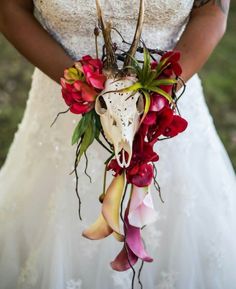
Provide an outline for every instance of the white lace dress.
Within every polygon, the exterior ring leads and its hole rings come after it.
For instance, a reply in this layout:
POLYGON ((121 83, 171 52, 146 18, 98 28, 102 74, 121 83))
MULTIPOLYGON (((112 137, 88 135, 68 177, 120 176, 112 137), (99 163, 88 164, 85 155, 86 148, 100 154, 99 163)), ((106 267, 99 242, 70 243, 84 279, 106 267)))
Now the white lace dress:
MULTIPOLYGON (((0 289, 130 289, 131 270, 121 273, 112 271, 109 264, 121 249, 122 244, 115 241, 112 236, 101 241, 90 241, 81 236, 81 231, 96 219, 100 211, 98 199, 102 189, 103 162, 108 155, 96 142, 89 151, 89 172, 93 180, 92 185, 83 173, 85 162, 81 162, 80 171, 79 188, 82 199, 82 222, 77 218, 78 201, 74 190, 75 186, 74 176, 69 174, 73 165, 75 150, 70 141, 78 116, 70 114, 61 116, 51 129, 50 125, 57 113, 66 109, 66 105, 62 99, 59 86, 36 68, 24 116, 12 144, 6 161, 0 172, 0 289)), ((227 154, 216 132, 213 122, 206 105, 199 78, 196 74, 187 84, 187 89, 179 104, 182 115, 188 120, 189 126, 186 132, 169 141, 157 143, 155 148, 161 158, 157 164, 159 181, 165 203, 161 203, 157 193, 153 188, 155 206, 159 213, 158 221, 144 229, 143 234, 148 251, 154 258, 154 263, 145 264, 141 278, 146 289, 236 289, 236 267, 236 188, 235 175, 227 154)), ((93 32, 96 17, 95 0, 35 0, 35 15, 44 27, 66 50, 75 59, 85 54, 95 55, 93 32)), ((149 47, 169 49, 174 47, 186 25, 194 0, 148 0, 143 37, 149 47)), ((114 24, 128 41, 133 37, 138 9, 138 0, 103 1, 106 16, 111 16, 114 24)))

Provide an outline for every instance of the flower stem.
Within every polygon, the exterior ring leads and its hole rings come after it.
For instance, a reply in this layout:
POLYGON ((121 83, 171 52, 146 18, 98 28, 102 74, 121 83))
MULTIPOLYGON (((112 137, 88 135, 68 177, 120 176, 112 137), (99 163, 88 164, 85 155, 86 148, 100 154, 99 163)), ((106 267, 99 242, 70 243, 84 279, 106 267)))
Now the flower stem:
POLYGON ((74 171, 76 178, 76 185, 75 189, 77 197, 78 197, 79 205, 78 212, 80 220, 82 221, 81 212, 81 199, 79 194, 78 187, 79 180, 77 168, 78 166, 78 162, 77 162, 80 151, 81 142, 82 142, 81 140, 80 142, 77 146, 76 152, 76 156, 74 164, 74 171))
POLYGON ((127 247, 126 236, 126 225, 123 215, 123 206, 125 198, 127 191, 128 186, 128 182, 126 181, 125 189, 123 195, 121 203, 120 217, 123 223, 124 227, 124 244, 127 255, 128 262, 133 272, 132 282, 131 285, 131 289, 134 289, 134 284, 136 273, 135 269, 134 268, 131 263, 129 255, 129 252, 127 247))

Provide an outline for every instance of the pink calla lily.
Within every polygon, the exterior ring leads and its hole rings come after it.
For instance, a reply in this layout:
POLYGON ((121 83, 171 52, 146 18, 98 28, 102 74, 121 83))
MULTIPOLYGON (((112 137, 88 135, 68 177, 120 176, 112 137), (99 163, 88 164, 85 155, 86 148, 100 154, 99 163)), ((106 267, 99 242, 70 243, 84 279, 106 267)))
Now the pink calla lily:
POLYGON ((130 264, 131 263, 132 266, 134 266, 138 260, 138 258, 129 248, 129 247, 124 245, 122 249, 115 259, 115 260, 110 263, 113 270, 120 271, 125 271, 129 269, 130 269, 130 264), (128 255, 127 253, 128 250, 128 255), (130 262, 129 264, 129 260, 130 262))
POLYGON ((144 261, 148 262, 152 262, 153 260, 147 253, 144 247, 144 246, 141 235, 141 229, 130 225, 128 218, 128 214, 129 206, 126 210, 124 219, 126 226, 125 231, 126 229, 126 241, 128 246, 133 253, 138 257, 144 261))
POLYGON ((139 258, 146 262, 151 262, 154 260, 147 253, 144 247, 144 246, 141 235, 141 229, 133 226, 129 224, 128 216, 129 210, 129 204, 125 211, 124 222, 124 229, 126 233, 125 243, 122 249, 115 259, 115 260, 111 262, 111 266, 113 270, 120 271, 125 271, 129 269, 130 269, 130 265, 135 265, 139 258))
POLYGON ((132 187, 132 193, 129 212, 128 217, 129 223, 133 226, 140 228, 141 228, 145 225, 152 223, 157 220, 158 215, 154 208, 152 197, 150 192, 149 187, 138 187, 134 184, 132 187))

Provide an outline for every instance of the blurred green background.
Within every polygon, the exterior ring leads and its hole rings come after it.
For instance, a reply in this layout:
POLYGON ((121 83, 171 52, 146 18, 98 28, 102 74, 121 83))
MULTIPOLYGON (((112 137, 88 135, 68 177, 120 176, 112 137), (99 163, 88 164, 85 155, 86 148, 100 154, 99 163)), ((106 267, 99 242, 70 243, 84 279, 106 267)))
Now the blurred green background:
MULTIPOLYGON (((210 111, 214 118, 215 124, 219 134, 229 154, 235 169, 236 167, 236 55, 236 1, 231 3, 227 32, 219 45, 200 74, 204 86, 206 98, 210 111)), ((26 101, 30 87, 33 68, 4 38, 1 34, 0 36, 0 166, 2 165, 6 157, 10 145, 13 139, 14 134, 21 119, 25 108, 26 101)))

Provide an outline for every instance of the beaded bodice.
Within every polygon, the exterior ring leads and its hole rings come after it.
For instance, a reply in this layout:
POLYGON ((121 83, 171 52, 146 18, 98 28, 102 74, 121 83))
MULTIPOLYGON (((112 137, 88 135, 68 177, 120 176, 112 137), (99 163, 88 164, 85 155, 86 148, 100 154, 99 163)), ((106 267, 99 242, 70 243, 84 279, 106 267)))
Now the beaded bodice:
MULTIPOLYGON (((95 49, 93 32, 97 20, 95 0, 34 0, 35 8, 35 15, 40 22, 50 33, 67 50, 69 54, 75 58, 85 54, 95 54, 95 49)), ((169 49, 174 47, 182 32, 188 20, 191 9, 193 4, 193 0, 184 0, 180 1, 170 0, 146 0, 145 22, 142 36, 147 46, 152 48, 169 49)), ((138 14, 139 4, 139 0, 131 0, 127 1, 121 0, 114 1, 108 0, 101 1, 104 13, 107 19, 111 19, 115 28, 119 30, 127 42, 132 39, 136 25, 136 21, 138 14)), ((118 34, 114 32, 113 39, 120 44, 121 40, 118 34)), ((100 36, 100 45, 102 40, 100 36)))

